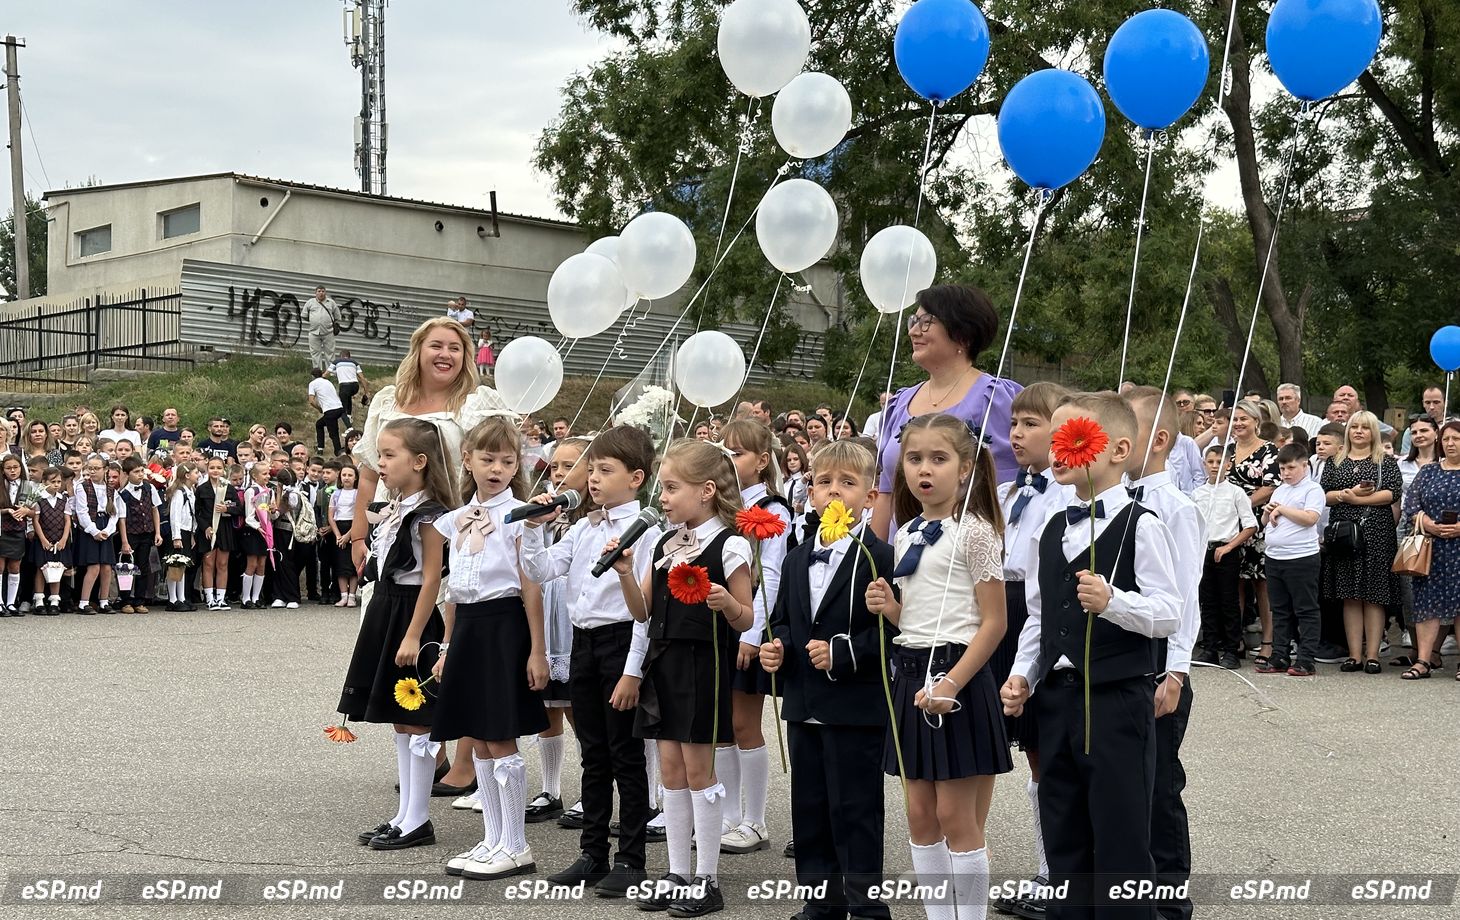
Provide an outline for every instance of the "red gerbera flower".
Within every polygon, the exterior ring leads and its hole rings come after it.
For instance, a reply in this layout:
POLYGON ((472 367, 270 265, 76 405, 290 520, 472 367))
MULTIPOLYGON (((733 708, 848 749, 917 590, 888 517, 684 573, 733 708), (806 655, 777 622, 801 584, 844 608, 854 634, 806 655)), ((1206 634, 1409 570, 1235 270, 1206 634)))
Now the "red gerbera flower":
POLYGON ((1069 468, 1084 468, 1093 463, 1097 456, 1105 450, 1110 440, 1098 422, 1083 417, 1068 419, 1051 437, 1051 449, 1056 463, 1069 468))
POLYGON ((761 541, 778 536, 785 532, 786 526, 785 521, 778 515, 765 508, 758 506, 751 506, 736 513, 736 527, 743 536, 761 541))
POLYGON ((669 590, 674 599, 684 604, 695 605, 703 603, 708 599, 711 589, 710 573, 707 568, 686 563, 682 563, 670 569, 667 577, 669 590))

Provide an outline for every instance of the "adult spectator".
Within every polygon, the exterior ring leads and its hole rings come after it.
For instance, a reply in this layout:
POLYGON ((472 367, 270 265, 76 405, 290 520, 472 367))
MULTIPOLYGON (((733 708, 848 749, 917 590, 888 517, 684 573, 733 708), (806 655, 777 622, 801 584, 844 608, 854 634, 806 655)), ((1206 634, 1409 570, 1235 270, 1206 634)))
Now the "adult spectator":
POLYGON ((151 434, 155 427, 155 423, 152 417, 143 415, 138 417, 134 422, 133 427, 140 439, 139 448, 149 443, 151 434))
POLYGON ((1334 400, 1329 406, 1325 414, 1325 421, 1342 424, 1347 424, 1351 414, 1349 406, 1346 402, 1334 400))
POLYGON ((317 285, 314 297, 304 305, 303 309, 308 336, 311 366, 322 370, 329 367, 335 356, 336 339, 341 321, 341 315, 337 304, 328 295, 326 288, 322 285, 317 285))
MULTIPOLYGON (((1417 523, 1432 539, 1429 575, 1412 577, 1413 601, 1410 624, 1413 631, 1414 663, 1401 676, 1404 680, 1425 679, 1442 666, 1440 647, 1442 634, 1453 629, 1460 603, 1460 522, 1455 521, 1455 511, 1460 508, 1460 422, 1447 422, 1440 431, 1440 459, 1422 467, 1404 493, 1404 518, 1417 523)), ((1417 441, 1421 438, 1420 419, 1411 425, 1417 441)))
POLYGON ((11 442, 18 448, 23 440, 23 433, 26 428, 26 413, 23 407, 15 407, 7 408, 6 417, 12 423, 15 433, 11 442))
POLYGON ((1171 396, 1173 404, 1179 413, 1193 411, 1195 406, 1194 401, 1194 394, 1189 390, 1182 388, 1178 388, 1173 391, 1171 396))
POLYGON ((551 425, 552 441, 562 441, 573 436, 572 434, 571 423, 568 418, 560 416, 552 420, 551 425))
POLYGON ((998 315, 988 295, 978 288, 964 285, 937 285, 918 293, 916 312, 906 319, 912 358, 928 375, 925 381, 902 390, 886 404, 878 441, 880 466, 879 489, 872 520, 873 532, 884 539, 892 537, 892 482, 901 447, 895 436, 911 418, 934 412, 950 414, 974 426, 980 426, 989 439, 999 481, 1012 479, 1018 469, 1009 442, 1012 398, 1022 389, 1017 383, 981 371, 975 364, 978 355, 990 345, 998 329, 998 315))
POLYGON ((129 410, 124 405, 114 405, 110 411, 110 417, 112 421, 112 428, 100 431, 98 438, 107 438, 116 441, 126 440, 131 441, 134 447, 140 448, 143 442, 138 432, 132 429, 129 410))
MULTIPOLYGON (((1333 403, 1343 403, 1348 409, 1348 419, 1351 419, 1358 413, 1364 410, 1359 398, 1356 389, 1349 385, 1341 385, 1335 392, 1333 396, 1333 403)), ((1395 429, 1375 416, 1378 421, 1381 435, 1388 435, 1393 433, 1395 429)))
POLYGON ((696 425, 694 432, 694 439, 701 441, 711 441, 711 429, 708 422, 701 422, 696 425))
POLYGON ((230 438, 231 424, 227 417, 215 416, 208 421, 209 437, 194 448, 202 455, 204 460, 215 458, 221 459, 227 462, 236 460, 238 443, 230 438))
POLYGON ((338 397, 342 404, 342 414, 347 426, 352 425, 353 401, 356 394, 361 392, 363 386, 368 384, 361 366, 352 357, 349 349, 343 349, 329 371, 335 376, 338 386, 338 397))
POLYGON ((1277 403, 1280 413, 1280 424, 1303 429, 1309 438, 1313 437, 1323 424, 1323 420, 1302 410, 1302 390, 1297 384, 1283 383, 1277 387, 1277 403))
POLYGON ((860 433, 854 420, 849 416, 845 416, 837 420, 833 432, 833 439, 840 440, 858 437, 860 433))
POLYGON ((55 453, 55 445, 48 426, 45 422, 38 419, 29 423, 25 428, 21 439, 20 454, 24 460, 34 456, 46 457, 49 465, 51 456, 55 453))
POLYGON ((886 409, 887 403, 892 396, 889 392, 883 391, 879 397, 879 409, 868 416, 862 428, 862 435, 877 441, 881 428, 882 419, 886 409))
POLYGON ((328 433, 335 456, 341 452, 339 421, 344 412, 343 404, 333 385, 325 378, 323 369, 318 368, 311 369, 312 379, 307 389, 307 399, 310 405, 321 413, 315 423, 317 452, 323 455, 325 435, 328 433))
POLYGON ((750 401, 750 418, 770 428, 774 420, 774 417, 770 402, 764 399, 759 399, 750 401))
POLYGON ((1338 459, 1326 467, 1321 484, 1328 498, 1330 526, 1341 523, 1357 525, 1360 545, 1349 549, 1330 543, 1322 583, 1322 596, 1343 601, 1343 616, 1349 656, 1340 666, 1344 672, 1380 673, 1379 653, 1386 617, 1385 607, 1398 599, 1396 580, 1390 570, 1398 548, 1392 506, 1400 500, 1402 477, 1396 459, 1383 454, 1378 420, 1371 412, 1359 411, 1350 418, 1338 459))
POLYGON ((805 424, 805 415, 801 410, 797 409, 787 410, 786 417, 786 425, 796 427, 797 429, 804 430, 805 424))
MULTIPOLYGON (((1234 452, 1229 467, 1228 479, 1247 494, 1256 514, 1261 522, 1261 512, 1279 483, 1279 466, 1276 459, 1277 449, 1275 445, 1260 438, 1257 431, 1262 419, 1262 408, 1251 400, 1243 400, 1232 410, 1230 424, 1234 452)), ((1271 651, 1272 623, 1266 588, 1264 563, 1265 545, 1260 528, 1258 534, 1242 548, 1239 577, 1254 582, 1263 643, 1253 663, 1260 666, 1266 664, 1271 651)))
POLYGON ((73 449, 77 439, 81 436, 81 428, 78 416, 74 414, 66 414, 60 422, 61 432, 57 439, 57 446, 63 450, 73 449))
POLYGON ((805 432, 812 451, 822 443, 831 440, 830 429, 823 418, 819 415, 813 415, 808 418, 805 432))
MULTIPOLYGON (((1429 417, 1435 424, 1436 429, 1443 425, 1446 420, 1447 408, 1444 404, 1445 399, 1443 390, 1438 387, 1428 387, 1423 391, 1421 400, 1425 416, 1429 417)), ((1405 456, 1410 452, 1412 425, 1405 430, 1399 453, 1405 456)), ((1437 452, 1440 447, 1436 446, 1437 452)))
POLYGON ((446 316, 458 322, 470 332, 474 326, 474 312, 470 309, 466 295, 459 295, 455 301, 448 301, 446 316))
POLYGON ((147 447, 149 452, 161 449, 171 449, 172 445, 179 439, 181 433, 179 427, 180 417, 177 408, 169 407, 163 410, 161 414, 162 425, 152 431, 147 440, 147 447))

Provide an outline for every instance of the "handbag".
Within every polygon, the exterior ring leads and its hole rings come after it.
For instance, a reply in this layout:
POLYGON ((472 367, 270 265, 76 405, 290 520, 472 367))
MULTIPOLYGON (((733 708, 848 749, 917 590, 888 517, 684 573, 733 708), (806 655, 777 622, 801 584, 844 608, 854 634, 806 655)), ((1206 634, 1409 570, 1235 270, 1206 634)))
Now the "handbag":
POLYGON ((1420 514, 1415 514, 1412 532, 1400 541, 1397 553, 1391 568, 1392 573, 1414 576, 1429 576, 1432 557, 1432 540, 1420 527, 1420 514))
POLYGON ((1324 541, 1330 553, 1337 557, 1351 557, 1363 555, 1365 544, 1361 523, 1363 518, 1358 521, 1332 521, 1325 527, 1323 535, 1324 541))

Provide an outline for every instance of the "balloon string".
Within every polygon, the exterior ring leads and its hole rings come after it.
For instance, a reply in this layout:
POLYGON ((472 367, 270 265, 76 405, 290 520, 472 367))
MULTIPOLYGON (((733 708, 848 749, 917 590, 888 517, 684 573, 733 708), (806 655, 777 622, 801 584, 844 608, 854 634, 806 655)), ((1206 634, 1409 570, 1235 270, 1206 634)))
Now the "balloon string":
MULTIPOLYGON (((843 417, 850 418, 856 393, 856 389, 859 385, 875 347, 875 341, 885 315, 878 309, 876 321, 865 352, 863 361, 856 377, 856 382, 850 391, 846 411, 843 417)), ((880 393, 878 399, 880 408, 885 408, 880 405, 880 393)))
POLYGON ((755 361, 758 355, 781 287, 787 276, 782 272, 778 279, 752 352, 740 387, 731 405, 738 405, 740 398, 743 393, 753 369, 755 361))
POLYGON ((1117 391, 1125 379, 1129 344, 1133 312, 1148 196, 1153 163, 1155 133, 1148 130, 1145 134, 1147 152, 1142 195, 1138 217, 1133 263, 1119 370, 1116 382, 1117 391))

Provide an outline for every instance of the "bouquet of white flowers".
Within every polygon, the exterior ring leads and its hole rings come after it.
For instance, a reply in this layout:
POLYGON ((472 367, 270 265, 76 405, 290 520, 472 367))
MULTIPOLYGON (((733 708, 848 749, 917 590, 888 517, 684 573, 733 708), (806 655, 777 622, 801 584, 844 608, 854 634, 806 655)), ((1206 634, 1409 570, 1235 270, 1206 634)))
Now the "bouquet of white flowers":
POLYGON ((191 557, 184 553, 174 553, 167 556, 162 560, 164 567, 185 569, 193 565, 193 561, 191 557))
POLYGON ((675 425, 682 421, 674 411, 675 396, 671 390, 657 385, 648 385, 634 402, 621 411, 613 418, 616 425, 637 427, 648 430, 658 448, 671 436, 675 425))

